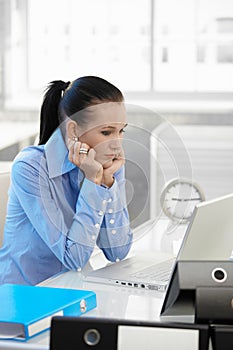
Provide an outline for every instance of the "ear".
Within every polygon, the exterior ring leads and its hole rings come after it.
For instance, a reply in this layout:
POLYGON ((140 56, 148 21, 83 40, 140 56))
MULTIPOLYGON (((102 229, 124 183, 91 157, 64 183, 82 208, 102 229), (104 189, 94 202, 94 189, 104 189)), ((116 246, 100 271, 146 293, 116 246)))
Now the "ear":
POLYGON ((67 138, 70 139, 75 139, 73 138, 78 137, 78 127, 76 122, 72 120, 71 120, 67 122, 66 128, 67 138))

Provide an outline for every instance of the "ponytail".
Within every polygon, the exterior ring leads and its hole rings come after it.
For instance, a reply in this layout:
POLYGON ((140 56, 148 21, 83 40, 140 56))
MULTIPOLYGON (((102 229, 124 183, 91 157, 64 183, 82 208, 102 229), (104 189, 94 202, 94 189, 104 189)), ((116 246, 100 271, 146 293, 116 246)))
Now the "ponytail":
POLYGON ((46 90, 46 91, 41 108, 40 115, 40 128, 39 141, 39 145, 46 143, 52 134, 56 129, 59 125, 59 105, 61 100, 62 94, 67 88, 69 86, 70 82, 65 83, 65 82, 61 80, 51 81, 46 90))

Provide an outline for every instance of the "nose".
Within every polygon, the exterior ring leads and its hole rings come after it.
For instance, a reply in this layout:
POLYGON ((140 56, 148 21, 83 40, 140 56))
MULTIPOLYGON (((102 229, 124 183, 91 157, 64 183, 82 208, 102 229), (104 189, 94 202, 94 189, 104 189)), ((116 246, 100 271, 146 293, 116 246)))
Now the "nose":
POLYGON ((110 144, 110 148, 113 150, 116 150, 117 151, 121 149, 122 147, 122 138, 118 137, 120 138, 115 138, 111 140, 110 144))

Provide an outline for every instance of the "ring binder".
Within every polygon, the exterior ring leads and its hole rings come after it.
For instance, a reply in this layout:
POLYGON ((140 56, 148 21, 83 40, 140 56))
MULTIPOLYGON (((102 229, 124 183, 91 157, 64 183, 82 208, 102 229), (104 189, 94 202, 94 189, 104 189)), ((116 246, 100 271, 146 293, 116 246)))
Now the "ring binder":
POLYGON ((55 315, 66 315, 79 316, 96 307, 97 303, 96 299, 96 295, 93 291, 62 288, 57 288, 37 286, 18 285, 10 284, 5 284, 0 286, 0 298, 2 301, 0 312, 0 339, 12 339, 22 341, 24 341, 50 328, 51 318, 55 315))
POLYGON ((195 315, 195 322, 199 323, 216 324, 233 324, 233 287, 220 287, 198 287, 196 290, 195 315))
POLYGON ((88 317, 82 317, 78 318, 69 316, 56 316, 52 318, 50 338, 50 350, 76 350, 78 345, 78 350, 86 350, 91 348, 94 350, 101 350, 105 349, 112 350, 122 350, 129 349, 140 350, 144 347, 148 350, 153 350, 156 348, 155 344, 159 345, 159 350, 164 350, 169 348, 173 348, 174 342, 179 350, 208 350, 209 337, 208 326, 203 324, 201 325, 196 325, 177 323, 168 323, 137 321, 131 321, 112 319, 88 317))

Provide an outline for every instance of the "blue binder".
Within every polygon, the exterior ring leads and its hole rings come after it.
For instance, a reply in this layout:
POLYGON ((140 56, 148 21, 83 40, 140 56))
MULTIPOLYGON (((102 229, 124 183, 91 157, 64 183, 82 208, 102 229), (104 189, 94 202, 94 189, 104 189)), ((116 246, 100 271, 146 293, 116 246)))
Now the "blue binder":
POLYGON ((79 316, 96 307, 97 303, 96 299, 96 295, 93 291, 46 287, 8 284, 0 285, 0 298, 1 302, 0 313, 0 338, 20 340, 24 341, 50 328, 51 318, 54 316, 79 316))

